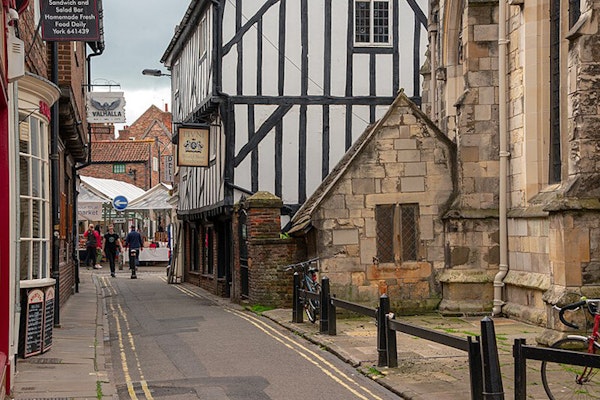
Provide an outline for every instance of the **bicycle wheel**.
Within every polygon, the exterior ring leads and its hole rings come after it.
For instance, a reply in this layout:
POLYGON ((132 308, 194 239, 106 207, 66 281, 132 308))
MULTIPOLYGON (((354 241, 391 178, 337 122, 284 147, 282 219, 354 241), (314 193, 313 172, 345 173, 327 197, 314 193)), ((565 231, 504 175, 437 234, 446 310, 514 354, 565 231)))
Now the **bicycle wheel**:
MULTIPOLYGON (((320 305, 318 300, 309 299, 305 302, 304 306, 307 317, 311 323, 315 323, 317 319, 318 314, 320 305)), ((316 282, 311 288, 310 286, 310 291, 316 293, 320 293, 320 285, 316 282)))
MULTIPOLYGON (((541 377, 544 388, 550 400, 577 399, 600 399, 600 378, 597 374, 598 370, 593 368, 543 361, 541 367, 541 377)), ((558 340, 551 348, 583 352, 588 352, 588 340, 584 339, 570 338, 558 340)))

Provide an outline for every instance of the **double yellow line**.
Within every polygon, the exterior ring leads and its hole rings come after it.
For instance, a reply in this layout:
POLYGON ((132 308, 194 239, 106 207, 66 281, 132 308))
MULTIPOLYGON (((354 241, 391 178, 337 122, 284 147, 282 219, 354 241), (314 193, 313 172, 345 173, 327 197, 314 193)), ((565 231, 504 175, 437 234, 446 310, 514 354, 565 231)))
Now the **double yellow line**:
MULTIPOLYGON (((147 400, 153 400, 153 397, 142 372, 141 365, 136 349, 134 338, 130 332, 130 327, 127 315, 119 303, 116 308, 112 302, 109 306, 115 321, 119 347, 121 363, 129 395, 132 400, 138 400, 134 386, 134 382, 131 378, 125 345, 128 343, 128 348, 132 353, 135 360, 135 367, 140 377, 139 383, 147 400), (120 324, 122 319, 126 334, 120 324)), ((102 280, 107 292, 112 295, 117 293, 116 289, 112 286, 112 281, 103 276, 102 280)))
MULTIPOLYGON (((224 310, 245 320, 275 340, 298 354, 309 362, 317 367, 334 381, 352 393, 356 398, 366 400, 373 399, 378 400, 382 400, 381 398, 359 383, 352 377, 324 358, 318 353, 295 340, 283 334, 264 321, 251 314, 247 313, 224 306, 224 310)), ((183 286, 177 285, 172 285, 177 289, 191 297, 202 298, 202 296, 183 286)))

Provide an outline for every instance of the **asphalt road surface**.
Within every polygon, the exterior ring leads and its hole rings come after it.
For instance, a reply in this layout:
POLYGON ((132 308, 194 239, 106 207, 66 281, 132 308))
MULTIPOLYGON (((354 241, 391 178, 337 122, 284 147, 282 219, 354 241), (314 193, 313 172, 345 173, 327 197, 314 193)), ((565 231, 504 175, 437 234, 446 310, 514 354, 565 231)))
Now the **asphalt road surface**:
POLYGON ((216 399, 256 400, 275 399, 398 399, 398 397, 329 353, 266 319, 226 301, 215 301, 200 289, 187 284, 167 284, 164 274, 140 272, 136 281, 120 273, 117 278, 101 277, 109 328, 113 381, 117 383, 118 399, 216 399))

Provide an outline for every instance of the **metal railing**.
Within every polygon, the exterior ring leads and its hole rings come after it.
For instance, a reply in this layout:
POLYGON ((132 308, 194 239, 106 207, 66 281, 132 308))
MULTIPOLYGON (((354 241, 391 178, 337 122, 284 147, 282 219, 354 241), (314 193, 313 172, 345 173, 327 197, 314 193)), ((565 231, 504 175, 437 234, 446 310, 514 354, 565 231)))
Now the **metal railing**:
POLYGON ((319 300, 320 306, 319 332, 331 335, 336 335, 337 325, 337 308, 342 308, 349 311, 375 319, 377 327, 377 339, 378 367, 398 367, 396 332, 402 332, 464 351, 468 352, 471 393, 471 399, 476 400, 483 400, 483 392, 488 395, 487 399, 495 399, 494 394, 502 391, 502 384, 499 372, 499 364, 493 325, 493 321, 489 319, 482 321, 482 330, 490 338, 483 341, 489 348, 483 357, 488 374, 484 374, 484 366, 482 362, 482 345, 479 340, 479 336, 471 337, 464 339, 444 333, 398 321, 390 311, 390 301, 387 295, 381 295, 377 309, 337 298, 330 294, 330 286, 328 277, 321 278, 321 293, 317 294, 300 289, 300 276, 295 272, 293 281, 294 289, 292 322, 299 323, 303 322, 303 316, 304 302, 309 299, 319 300), (487 383, 483 375, 491 377, 487 383))
POLYGON ((533 360, 544 361, 595 368, 600 369, 600 355, 560 349, 539 347, 526 345, 524 339, 515 339, 513 347, 515 388, 515 400, 525 400, 527 397, 526 384, 527 386, 527 373, 526 375, 527 360, 533 360))
MULTIPOLYGON (((378 366, 398 367, 396 332, 401 332, 443 345, 467 352, 468 356, 471 396, 472 400, 504 400, 504 395, 494 323, 490 317, 484 317, 481 321, 481 335, 462 338, 445 333, 421 327, 397 320, 394 314, 390 312, 390 300, 386 294, 380 296, 378 308, 370 307, 340 299, 330 294, 330 286, 328 277, 321 278, 321 293, 319 294, 300 289, 300 278, 297 272, 294 276, 294 301, 292 322, 299 323, 303 322, 303 304, 309 299, 318 300, 320 307, 319 332, 331 335, 337 335, 337 308, 342 308, 349 311, 375 319, 377 326, 377 338, 378 366)), ((514 387, 514 400, 525 400, 527 395, 526 390, 527 379, 526 370, 527 360, 547 361, 596 368, 600 369, 600 355, 550 348, 525 345, 525 339, 515 339, 513 347, 515 389, 514 387)))

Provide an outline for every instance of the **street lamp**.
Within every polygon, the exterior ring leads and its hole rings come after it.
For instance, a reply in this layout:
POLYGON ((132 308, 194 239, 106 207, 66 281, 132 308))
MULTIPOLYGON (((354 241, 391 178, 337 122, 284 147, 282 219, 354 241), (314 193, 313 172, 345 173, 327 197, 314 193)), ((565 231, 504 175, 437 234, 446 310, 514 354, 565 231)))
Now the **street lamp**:
POLYGON ((162 71, 158 69, 144 69, 142 72, 143 75, 159 77, 164 76, 171 76, 170 74, 162 73, 162 71))

